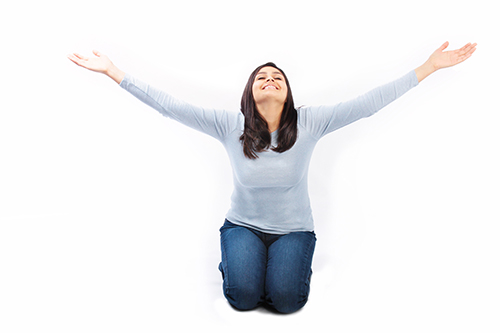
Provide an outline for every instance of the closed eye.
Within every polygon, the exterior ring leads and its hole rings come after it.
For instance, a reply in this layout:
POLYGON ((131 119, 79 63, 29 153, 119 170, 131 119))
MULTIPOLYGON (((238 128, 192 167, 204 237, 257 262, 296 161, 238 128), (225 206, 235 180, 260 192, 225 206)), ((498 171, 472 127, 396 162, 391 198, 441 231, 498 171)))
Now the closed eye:
MULTIPOLYGON (((267 78, 262 76, 261 77, 257 77, 256 80, 264 80, 267 78)), ((272 79, 277 80, 283 80, 283 78, 281 77, 275 77, 272 79)))

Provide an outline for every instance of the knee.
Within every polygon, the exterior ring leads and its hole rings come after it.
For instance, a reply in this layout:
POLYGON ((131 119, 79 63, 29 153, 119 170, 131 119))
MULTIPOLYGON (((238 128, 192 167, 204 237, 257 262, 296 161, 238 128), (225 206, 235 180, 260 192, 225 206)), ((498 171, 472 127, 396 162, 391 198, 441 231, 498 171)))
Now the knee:
POLYGON ((307 303, 310 289, 309 282, 310 276, 304 285, 297 285, 293 283, 283 283, 275 284, 267 290, 267 302, 279 313, 287 314, 295 312, 299 310, 307 303))
POLYGON ((229 287, 224 289, 224 294, 229 303, 235 308, 242 311, 247 310, 251 310, 259 306, 262 302, 262 293, 259 289, 252 286, 239 286, 235 287, 229 287))
POLYGON ((283 291, 279 291, 281 292, 276 292, 269 296, 269 304, 278 312, 284 314, 289 314, 295 312, 299 310, 306 304, 308 296, 301 295, 291 291, 289 292, 283 291))

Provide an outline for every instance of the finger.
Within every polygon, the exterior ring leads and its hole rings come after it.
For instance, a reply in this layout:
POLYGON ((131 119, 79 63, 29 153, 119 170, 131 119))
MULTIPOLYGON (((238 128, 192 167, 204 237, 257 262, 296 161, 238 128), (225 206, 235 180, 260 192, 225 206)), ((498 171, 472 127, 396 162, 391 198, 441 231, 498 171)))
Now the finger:
POLYGON ((468 53, 470 51, 471 47, 471 43, 469 43, 467 44, 460 49, 458 50, 460 55, 464 55, 468 53))
POLYGON ((67 57, 71 60, 75 62, 78 62, 79 61, 79 57, 78 59, 74 54, 68 54, 67 57))
POLYGON ((475 44, 470 45, 467 51, 467 52, 471 52, 475 51, 477 44, 478 43, 473 43, 475 44))
POLYGON ((475 43, 473 44, 469 43, 464 47, 462 48, 460 54, 463 55, 471 54, 471 52, 474 52, 477 44, 475 43))
POLYGON ((464 56, 468 57, 466 59, 470 57, 475 51, 476 53, 476 49, 477 48, 473 47, 468 50, 467 51, 464 56))
POLYGON ((99 51, 95 50, 93 50, 93 54, 97 56, 98 57, 102 56, 101 55, 101 53, 99 51))
POLYGON ((78 58, 82 60, 88 61, 89 60, 88 58, 76 53, 73 54, 78 58))
POLYGON ((477 43, 468 43, 464 49, 467 49, 465 50, 469 51, 477 46, 477 43))
POLYGON ((79 59, 73 55, 68 55, 68 59, 70 60, 77 65, 82 66, 82 64, 80 60, 81 59, 79 59))
POLYGON ((471 43, 467 43, 467 44, 463 46, 460 50, 465 50, 471 46, 471 43))
POLYGON ((447 40, 446 42, 442 44, 440 48, 438 48, 438 51, 442 51, 446 49, 449 45, 449 43, 447 40))
POLYGON ((459 63, 464 61, 471 57, 472 55, 476 50, 475 46, 465 53, 463 55, 459 56, 458 61, 459 63))
POLYGON ((68 53, 67 58, 73 62, 76 62, 76 59, 73 55, 69 54, 68 53))

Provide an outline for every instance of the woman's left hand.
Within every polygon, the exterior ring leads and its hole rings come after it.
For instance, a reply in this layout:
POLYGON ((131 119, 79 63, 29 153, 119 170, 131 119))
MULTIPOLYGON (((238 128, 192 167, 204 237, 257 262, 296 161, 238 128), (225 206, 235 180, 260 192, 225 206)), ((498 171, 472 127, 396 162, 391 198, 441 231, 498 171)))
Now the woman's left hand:
POLYGON ((473 44, 469 43, 457 50, 449 51, 443 51, 449 46, 449 42, 445 42, 442 46, 432 53, 428 60, 421 66, 415 69, 418 81, 420 82, 428 76, 434 72, 440 69, 453 66, 459 64, 467 59, 475 52, 477 43, 473 44))
POLYGON ((435 70, 453 66, 458 64, 464 61, 470 57, 476 49, 477 42, 473 44, 469 43, 457 50, 449 51, 443 51, 449 46, 449 42, 445 42, 443 45, 434 52, 433 52, 428 61, 431 63, 435 70))

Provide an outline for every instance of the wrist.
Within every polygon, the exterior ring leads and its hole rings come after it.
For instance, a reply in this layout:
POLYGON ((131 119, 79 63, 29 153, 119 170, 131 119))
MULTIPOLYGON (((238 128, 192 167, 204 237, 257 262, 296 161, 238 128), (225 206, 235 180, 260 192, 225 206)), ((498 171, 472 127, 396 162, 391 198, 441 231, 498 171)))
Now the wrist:
POLYGON ((105 74, 112 79, 117 83, 120 84, 123 79, 125 75, 125 72, 122 71, 112 64, 106 71, 105 74))
POLYGON ((428 59, 425 63, 416 69, 415 70, 419 82, 420 82, 428 76, 438 70, 434 64, 429 60, 428 59))

